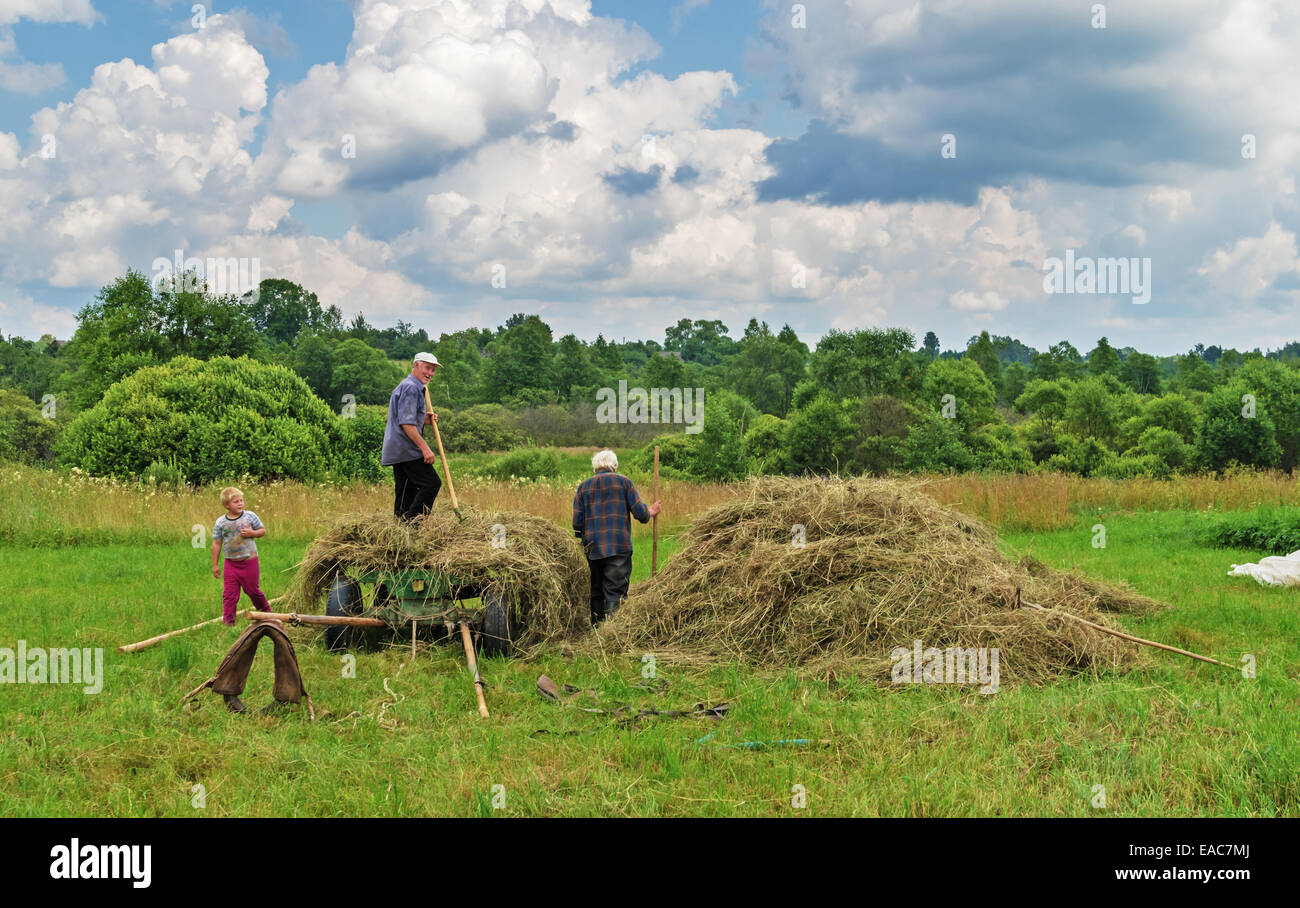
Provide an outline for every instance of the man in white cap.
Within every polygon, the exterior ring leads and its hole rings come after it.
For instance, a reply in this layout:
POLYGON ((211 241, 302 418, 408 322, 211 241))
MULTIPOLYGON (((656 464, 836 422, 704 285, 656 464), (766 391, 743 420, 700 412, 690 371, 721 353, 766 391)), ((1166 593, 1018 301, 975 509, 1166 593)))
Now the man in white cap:
POLYGON ((421 433, 424 426, 437 422, 437 415, 426 410, 426 387, 439 365, 438 360, 431 353, 421 352, 415 355, 411 373, 392 391, 382 448, 381 465, 393 467, 395 486, 394 512, 397 517, 410 520, 429 511, 441 487, 441 480, 433 467, 436 454, 425 441, 421 433))

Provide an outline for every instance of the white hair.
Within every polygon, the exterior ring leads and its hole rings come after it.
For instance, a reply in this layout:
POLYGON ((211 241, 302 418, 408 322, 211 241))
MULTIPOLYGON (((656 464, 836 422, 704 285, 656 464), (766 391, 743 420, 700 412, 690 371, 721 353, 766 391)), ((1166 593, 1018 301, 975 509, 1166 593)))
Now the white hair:
POLYGON ((617 471, 618 467, 618 459, 616 454, 611 450, 605 449, 596 453, 592 459, 592 468, 594 472, 606 469, 617 471))

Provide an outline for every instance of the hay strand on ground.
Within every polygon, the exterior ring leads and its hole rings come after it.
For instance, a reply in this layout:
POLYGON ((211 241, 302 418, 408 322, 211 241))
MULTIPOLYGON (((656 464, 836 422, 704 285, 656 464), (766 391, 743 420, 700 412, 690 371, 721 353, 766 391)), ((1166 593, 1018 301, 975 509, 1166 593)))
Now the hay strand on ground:
POLYGON ((683 660, 740 660, 754 663, 807 666, 816 670, 851 669, 888 681, 895 647, 912 648, 915 639, 927 647, 998 647, 1002 679, 1037 682, 1074 672, 1130 666, 1138 657, 1136 646, 1055 614, 1014 608, 1018 588, 1025 598, 1105 624, 1103 610, 1141 613, 1160 604, 1127 589, 1055 571, 1037 562, 1014 563, 1000 553, 995 535, 981 522, 940 505, 908 483, 881 479, 794 479, 769 477, 750 481, 738 497, 697 517, 675 556, 654 580, 638 584, 623 607, 588 646, 659 654, 683 660))

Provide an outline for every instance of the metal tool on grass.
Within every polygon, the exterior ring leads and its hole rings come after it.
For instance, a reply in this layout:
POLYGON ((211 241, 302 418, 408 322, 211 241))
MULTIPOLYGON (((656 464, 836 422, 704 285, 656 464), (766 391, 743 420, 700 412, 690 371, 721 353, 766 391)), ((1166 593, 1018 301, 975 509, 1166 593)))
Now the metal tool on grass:
MULTIPOLYGON (((439 454, 444 472, 444 476, 452 502, 453 511, 462 522, 466 519, 459 507, 457 498, 447 462, 443 445, 436 421, 431 423, 434 432, 439 454)), ((432 406, 427 385, 425 385, 424 390, 426 405, 426 413, 432 413, 432 406)))

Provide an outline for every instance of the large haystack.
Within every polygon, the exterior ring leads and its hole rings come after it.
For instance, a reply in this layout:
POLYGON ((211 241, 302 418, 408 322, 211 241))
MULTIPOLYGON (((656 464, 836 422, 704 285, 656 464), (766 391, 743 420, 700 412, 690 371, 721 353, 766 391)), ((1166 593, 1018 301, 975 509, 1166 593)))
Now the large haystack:
POLYGON ((288 589, 287 606, 303 612, 318 611, 334 576, 342 569, 370 570, 404 568, 421 568, 441 572, 490 591, 499 590, 511 595, 523 633, 514 643, 523 646, 575 636, 589 629, 589 578, 583 551, 571 533, 551 522, 522 512, 481 512, 465 506, 463 523, 448 509, 437 509, 411 523, 400 521, 390 514, 357 514, 344 516, 310 545, 288 589), (504 526, 504 536, 492 531, 496 525, 504 526), (493 544, 494 538, 504 543, 499 547, 493 544))
POLYGON ((999 552, 995 536, 982 522, 941 506, 909 484, 877 479, 832 480, 765 478, 750 482, 738 498, 697 517, 670 563, 652 580, 637 585, 622 609, 591 642, 595 646, 693 659, 741 660, 759 664, 858 669, 875 678, 889 679, 895 647, 911 649, 917 639, 926 647, 998 647, 1002 680, 1040 681, 1065 673, 1130 664, 1137 647, 1058 615, 1014 607, 1018 587, 1024 599, 1104 623, 1103 611, 1142 612, 1160 605, 1132 591, 1052 570, 1036 562, 1012 563, 999 552), (799 526, 803 528, 803 546, 795 545, 799 526))

